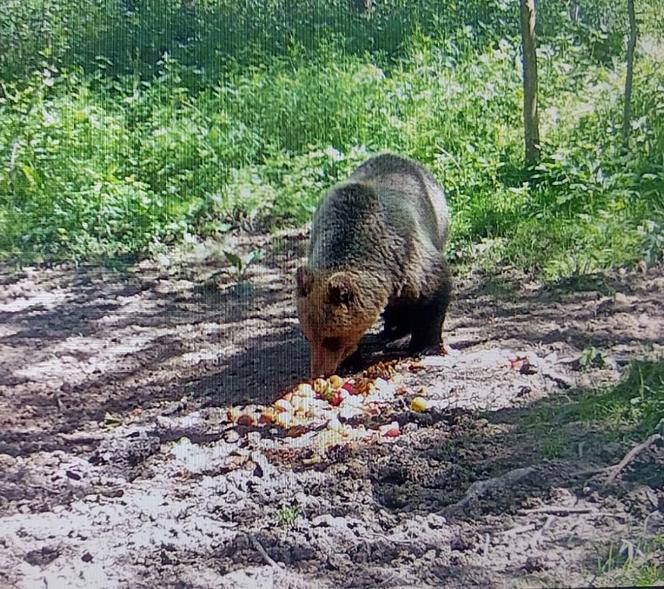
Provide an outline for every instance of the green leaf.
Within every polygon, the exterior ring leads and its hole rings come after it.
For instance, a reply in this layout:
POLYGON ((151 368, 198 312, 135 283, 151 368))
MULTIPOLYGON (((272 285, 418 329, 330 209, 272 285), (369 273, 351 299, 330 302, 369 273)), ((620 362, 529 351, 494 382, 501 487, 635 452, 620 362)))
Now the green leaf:
POLYGON ((232 252, 228 251, 224 251, 224 254, 228 261, 239 270, 241 270, 244 264, 242 258, 236 254, 232 252))

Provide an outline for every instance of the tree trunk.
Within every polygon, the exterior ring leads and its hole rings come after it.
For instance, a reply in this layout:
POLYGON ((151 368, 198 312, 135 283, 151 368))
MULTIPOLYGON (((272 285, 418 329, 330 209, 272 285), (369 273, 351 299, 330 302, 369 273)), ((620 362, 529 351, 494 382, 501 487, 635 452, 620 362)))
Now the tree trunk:
POLYGON ((537 98, 538 86, 535 27, 536 19, 535 0, 520 0, 520 13, 523 54, 523 74, 524 108, 523 114, 525 147, 525 160, 526 166, 532 166, 538 162, 540 153, 539 122, 537 98))
POLYGON ((634 55, 636 44, 637 34, 635 14, 634 0, 627 0, 627 6, 629 22, 629 37, 627 49, 626 64, 626 75, 624 95, 624 107, 622 135, 624 148, 628 148, 629 139, 631 128, 632 104, 633 69, 634 61, 634 55))

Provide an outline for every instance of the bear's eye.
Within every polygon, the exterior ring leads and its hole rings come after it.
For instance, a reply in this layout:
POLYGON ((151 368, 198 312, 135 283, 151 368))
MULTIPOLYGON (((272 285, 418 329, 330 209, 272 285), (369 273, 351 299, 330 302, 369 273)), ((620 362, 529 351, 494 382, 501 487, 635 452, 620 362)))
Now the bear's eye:
POLYGON ((341 338, 335 337, 331 337, 329 338, 325 338, 322 343, 323 347, 331 351, 337 351, 341 347, 342 343, 341 338))

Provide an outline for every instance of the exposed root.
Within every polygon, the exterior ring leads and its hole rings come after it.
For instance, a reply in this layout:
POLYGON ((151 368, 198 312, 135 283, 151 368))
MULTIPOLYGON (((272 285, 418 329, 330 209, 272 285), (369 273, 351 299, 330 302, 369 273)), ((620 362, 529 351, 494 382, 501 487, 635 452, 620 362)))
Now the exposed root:
POLYGON ((522 511, 523 514, 541 514, 562 516, 588 514, 597 517, 601 516, 606 517, 624 518, 627 515, 619 513, 603 512, 587 507, 583 507, 549 506, 545 506, 540 508, 527 509, 522 511))
POLYGON ((476 481, 471 485, 462 499, 456 503, 448 506, 442 510, 443 515, 453 513, 463 509, 472 503, 477 501, 491 491, 503 489, 520 481, 535 472, 535 467, 525 467, 508 471, 500 476, 481 481, 476 481))
POLYGON ((658 433, 654 433, 643 442, 639 444, 630 450, 618 464, 607 469, 609 472, 606 482, 609 483, 613 482, 617 477, 625 468, 628 465, 635 460, 638 455, 663 438, 662 435, 658 433))
POLYGON ((544 533, 552 524, 555 519, 553 515, 548 515, 546 520, 542 527, 537 530, 533 535, 530 541, 530 545, 531 549, 535 549, 538 547, 544 533))
POLYGON ((523 533, 536 530, 536 524, 524 524, 526 525, 517 526, 503 531, 499 531, 497 535, 506 537, 513 536, 523 533))
POLYGON ((273 567, 278 568, 283 568, 283 564, 282 566, 269 556, 265 549, 257 538, 251 533, 247 533, 246 535, 250 543, 263 559, 265 563, 273 567))
POLYGON ((592 508, 582 507, 551 506, 550 506, 543 506, 545 507, 522 510, 524 514, 544 514, 563 515, 582 514, 591 513, 594 511, 592 508))

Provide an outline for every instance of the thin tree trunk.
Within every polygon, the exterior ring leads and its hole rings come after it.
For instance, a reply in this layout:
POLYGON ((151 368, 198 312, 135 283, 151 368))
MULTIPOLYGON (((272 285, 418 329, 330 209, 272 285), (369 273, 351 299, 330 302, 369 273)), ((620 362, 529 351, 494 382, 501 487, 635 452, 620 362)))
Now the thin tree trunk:
POLYGON ((537 98, 538 86, 535 27, 536 19, 535 0, 520 0, 520 14, 523 51, 523 73, 524 107, 523 115, 524 125, 525 153, 525 162, 528 167, 538 163, 540 153, 539 122, 537 98))
POLYGON ((627 49, 626 66, 626 75, 624 95, 624 104, 623 127, 622 131, 623 139, 623 144, 626 150, 628 146, 631 128, 632 106, 632 97, 633 75, 634 57, 637 35, 634 0, 627 0, 627 4, 629 23, 629 37, 627 49))

